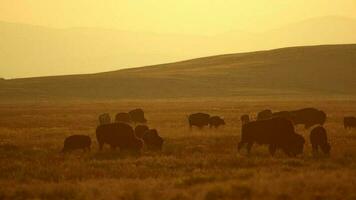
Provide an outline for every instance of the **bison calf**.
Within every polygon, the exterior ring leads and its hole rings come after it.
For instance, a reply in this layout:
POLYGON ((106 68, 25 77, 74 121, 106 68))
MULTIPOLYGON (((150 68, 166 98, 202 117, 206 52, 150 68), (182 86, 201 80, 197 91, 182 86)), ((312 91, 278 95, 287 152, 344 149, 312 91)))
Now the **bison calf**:
POLYGON ((324 153, 328 155, 330 154, 331 147, 327 140, 327 133, 324 127, 319 126, 313 129, 312 130, 310 134, 310 141, 312 145, 313 153, 317 153, 319 148, 320 147, 323 152, 324 153))
POLYGON ((74 135, 67 137, 64 142, 64 146, 62 150, 63 154, 64 153, 79 149, 88 150, 90 150, 91 143, 91 139, 89 136, 83 135, 74 135))

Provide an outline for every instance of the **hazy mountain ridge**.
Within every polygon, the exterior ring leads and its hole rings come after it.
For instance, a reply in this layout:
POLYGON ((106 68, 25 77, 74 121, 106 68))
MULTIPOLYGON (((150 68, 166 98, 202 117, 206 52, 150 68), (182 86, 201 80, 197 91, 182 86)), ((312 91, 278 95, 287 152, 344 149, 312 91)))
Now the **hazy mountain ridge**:
POLYGON ((356 73, 356 45, 327 45, 321 46, 297 47, 255 52, 250 53, 232 54, 201 58, 180 62, 100 73, 96 74, 60 76, 18 79, 8 80, 0 82, 0 99, 104 99, 127 98, 207 97, 277 95, 356 95, 356 81, 354 77, 356 73))
POLYGON ((248 33, 241 31, 234 31, 214 36, 175 35, 169 34, 139 33, 107 29, 91 28, 79 28, 59 29, 28 25, 0 22, 0 57, 1 77, 41 76, 55 74, 79 74, 92 72, 109 71, 122 68, 156 64, 212 55, 224 54, 234 52, 243 52, 292 46, 300 46, 322 44, 339 44, 356 43, 356 20, 339 17, 321 17, 300 22, 262 33, 248 33))

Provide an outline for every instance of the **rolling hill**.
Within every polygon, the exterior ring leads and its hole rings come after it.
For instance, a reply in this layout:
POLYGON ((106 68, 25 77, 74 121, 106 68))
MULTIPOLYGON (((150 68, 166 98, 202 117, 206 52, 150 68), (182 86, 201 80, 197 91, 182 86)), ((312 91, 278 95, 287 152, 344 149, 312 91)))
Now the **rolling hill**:
POLYGON ((287 25, 268 31, 257 33, 253 33, 241 31, 233 31, 213 36, 160 34, 139 32, 134 32, 97 28, 74 28, 60 29, 14 23, 0 22, 0 77, 9 78, 73 74, 94 73, 104 71, 110 71, 130 67, 143 66, 171 62, 205 56, 225 54, 235 52, 243 52, 278 48, 282 47, 330 44, 349 44, 356 43, 356 20, 342 17, 331 16, 310 19, 287 25))
POLYGON ((348 45, 332 45, 297 47, 247 53, 231 54, 201 58, 179 62, 93 74, 44 77, 4 80, 0 80, 0 100, 68 99, 114 99, 137 98, 166 98, 189 97, 220 97, 243 96, 269 96, 292 95, 345 95, 352 96, 356 95, 356 44, 348 45))

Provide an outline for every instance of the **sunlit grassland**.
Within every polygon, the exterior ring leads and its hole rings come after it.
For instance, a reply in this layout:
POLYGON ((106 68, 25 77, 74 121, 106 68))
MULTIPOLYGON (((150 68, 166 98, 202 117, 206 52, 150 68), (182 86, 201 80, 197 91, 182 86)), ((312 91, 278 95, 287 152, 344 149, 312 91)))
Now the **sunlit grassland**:
POLYGON ((279 100, 195 99, 193 100, 155 100, 83 102, 4 103, 0 105, 0 199, 23 199, 27 198, 58 199, 220 199, 356 199, 356 131, 345 131, 342 124, 342 118, 346 115, 356 115, 356 101, 336 100, 279 100), (265 146, 254 146, 251 156, 237 154, 236 145, 239 139, 241 125, 239 119, 242 114, 250 114, 254 117, 258 111, 268 108, 276 111, 301 108, 304 107, 314 107, 324 110, 329 116, 326 124, 332 149, 330 158, 321 156, 314 158, 311 154, 311 147, 309 143, 309 131, 297 126, 298 132, 306 138, 304 154, 295 159, 288 158, 280 151, 273 159, 265 146), (149 126, 156 128, 165 140, 163 152, 159 153, 145 152, 138 158, 121 155, 119 151, 112 151, 108 148, 99 153, 95 136, 98 115, 107 111, 111 115, 139 107, 144 109, 149 126), (223 116, 228 125, 218 129, 189 130, 187 123, 187 115, 194 112, 203 112, 223 116), (72 134, 86 134, 91 136, 93 144, 91 153, 78 151, 67 155, 60 154, 64 138, 72 134))

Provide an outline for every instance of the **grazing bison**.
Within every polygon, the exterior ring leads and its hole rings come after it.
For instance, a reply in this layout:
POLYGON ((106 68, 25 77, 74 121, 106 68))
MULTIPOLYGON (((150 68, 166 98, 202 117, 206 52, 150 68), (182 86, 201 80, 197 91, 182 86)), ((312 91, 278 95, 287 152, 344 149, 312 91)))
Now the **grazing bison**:
POLYGON ((142 139, 144 135, 145 132, 149 130, 148 126, 144 125, 139 125, 137 126, 136 126, 134 131, 136 136, 137 137, 142 139))
POLYGON ((64 153, 79 149, 88 150, 90 150, 91 143, 91 139, 89 136, 83 135, 74 135, 67 137, 64 142, 64 146, 62 150, 63 154, 64 153))
POLYGON ((147 148, 147 150, 154 151, 160 151, 162 150, 163 142, 164 142, 163 138, 159 136, 157 130, 155 129, 151 129, 147 131, 146 131, 143 137, 143 140, 147 148))
POLYGON ((269 109, 265 109, 267 110, 260 111, 257 115, 257 120, 264 120, 272 118, 272 111, 269 109))
POLYGON ((104 114, 99 115, 99 123, 100 125, 107 124, 111 123, 111 118, 109 114, 108 113, 104 113, 104 114))
POLYGON ((141 109, 135 109, 130 111, 129 110, 129 114, 131 118, 131 120, 135 123, 146 123, 147 121, 144 116, 144 111, 141 109))
POLYGON ((273 118, 277 118, 278 117, 287 119, 293 122, 293 120, 292 115, 290 111, 280 111, 278 112, 274 112, 272 115, 273 118))
POLYGON ((222 125, 225 125, 225 123, 224 119, 218 116, 212 116, 211 118, 210 116, 209 123, 210 128, 213 127, 217 128, 222 125))
POLYGON ((133 128, 129 125, 125 123, 114 123, 110 124, 100 125, 96 130, 96 135, 99 146, 99 148, 101 151, 105 143, 110 145, 112 149, 114 149, 119 146, 120 150, 129 151, 133 153, 139 154, 140 153, 143 146, 143 141, 135 136, 133 128))
POLYGON ((132 122, 131 118, 129 113, 120 112, 122 113, 117 113, 115 117, 115 122, 130 123, 132 122))
POLYGON ((245 114, 243 115, 242 115, 240 119, 242 124, 243 125, 250 122, 250 118, 249 115, 245 114))
POLYGON ((305 141, 303 137, 295 132, 293 124, 289 120, 282 118, 274 118, 270 119, 258 121, 255 121, 242 125, 241 140, 238 145, 239 152, 243 146, 247 144, 248 155, 254 143, 266 145, 269 145, 269 150, 272 156, 274 155, 277 149, 281 149, 289 156, 295 156, 302 153, 305 141))
POLYGON ((292 119, 293 119, 293 123, 297 125, 298 124, 303 124, 305 127, 307 129, 315 125, 324 125, 327 116, 326 116, 325 112, 318 110, 314 108, 305 108, 303 109, 298 110, 294 111, 291 111, 292 119))
POLYGON ((331 148, 330 144, 328 142, 327 138, 327 134, 326 129, 321 126, 320 126, 313 128, 310 134, 310 141, 312 145, 313 153, 317 153, 318 151, 319 146, 323 152, 328 155, 329 155, 331 148))
POLYGON ((210 119, 210 115, 205 113, 196 113, 189 115, 188 120, 190 128, 194 127, 192 126, 197 126, 198 128, 202 128, 207 125, 209 125, 210 119))
POLYGON ((305 129, 309 129, 311 127, 315 125, 322 125, 325 123, 326 119, 326 114, 322 111, 318 110, 314 108, 306 108, 302 109, 293 111, 285 111, 277 112, 273 113, 273 117, 280 117, 285 118, 292 121, 294 125, 298 125, 300 124, 304 125, 305 129))
POLYGON ((349 129, 356 128, 356 117, 344 117, 344 127, 345 129, 349 129))

